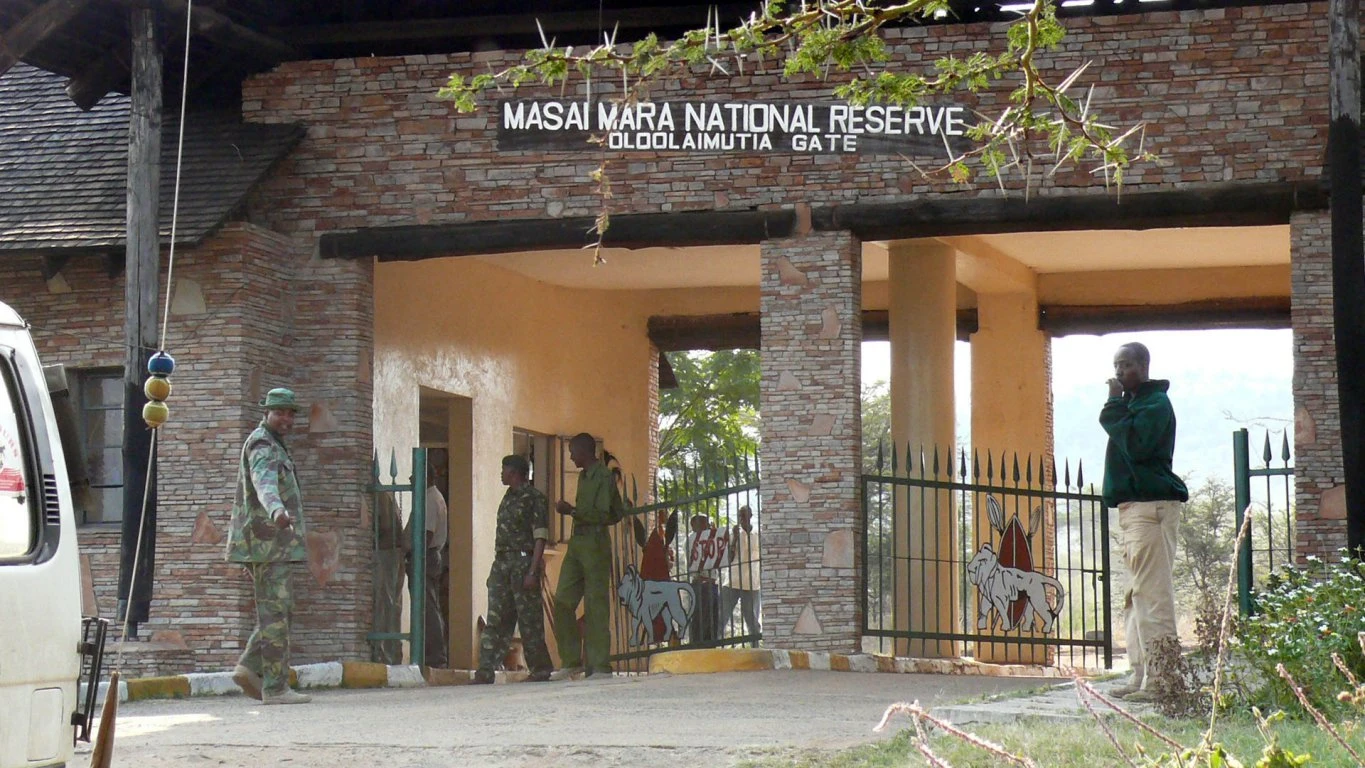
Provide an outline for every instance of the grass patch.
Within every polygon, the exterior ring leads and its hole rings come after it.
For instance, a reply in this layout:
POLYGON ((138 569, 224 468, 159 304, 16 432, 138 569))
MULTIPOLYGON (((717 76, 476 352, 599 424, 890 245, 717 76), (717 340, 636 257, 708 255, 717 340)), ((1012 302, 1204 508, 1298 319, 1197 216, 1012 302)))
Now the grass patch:
MULTIPOLYGON (((1046 768, 1092 768, 1099 766, 1125 764, 1103 732, 1091 721, 1064 723, 1025 720, 1009 724, 982 724, 965 729, 1016 754, 1025 754, 1046 768)), ((898 768, 928 764, 911 746, 907 719, 898 721, 903 729, 890 740, 834 752, 816 750, 740 764, 746 768, 898 768)), ((1312 722, 1287 720, 1272 726, 1281 744, 1297 752, 1312 755, 1310 766, 1343 766, 1351 764, 1351 758, 1331 737, 1317 729, 1312 722)), ((1249 766, 1261 756, 1265 743, 1253 717, 1248 714, 1221 719, 1214 739, 1249 766)), ((931 749, 955 768, 999 768, 1005 762, 940 732, 931 735, 931 749)), ((1131 753, 1138 748, 1151 757, 1170 751, 1167 745, 1126 722, 1109 720, 1119 742, 1131 753)), ((1183 745, 1192 746, 1199 743, 1208 722, 1151 717, 1144 720, 1183 745)), ((1360 730, 1354 730, 1352 742, 1359 750, 1360 730)))

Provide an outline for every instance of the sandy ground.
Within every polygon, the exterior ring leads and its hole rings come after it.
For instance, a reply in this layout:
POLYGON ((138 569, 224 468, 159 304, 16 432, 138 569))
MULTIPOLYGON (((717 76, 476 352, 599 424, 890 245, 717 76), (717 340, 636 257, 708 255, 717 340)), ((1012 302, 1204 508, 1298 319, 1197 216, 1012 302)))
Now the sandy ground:
MULTIPOLYGON (((391 766, 399 768, 550 766, 647 766, 651 768, 728 766, 744 760, 812 749, 837 749, 890 736, 871 731, 889 703, 917 699, 929 706, 1040 685, 1043 680, 954 676, 774 671, 701 675, 635 677, 556 683, 315 692, 312 704, 269 708, 240 696, 124 703, 119 708, 113 764, 121 768, 169 768, 173 766, 288 766, 292 768, 344 768, 348 766, 391 766)), ((89 767, 89 745, 82 745, 73 766, 89 767)))

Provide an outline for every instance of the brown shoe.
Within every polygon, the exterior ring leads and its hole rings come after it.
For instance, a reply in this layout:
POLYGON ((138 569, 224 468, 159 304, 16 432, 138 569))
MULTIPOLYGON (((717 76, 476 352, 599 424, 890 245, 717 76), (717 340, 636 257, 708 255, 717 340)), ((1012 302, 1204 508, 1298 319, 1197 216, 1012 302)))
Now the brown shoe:
POLYGON ((484 670, 478 670, 474 672, 471 680, 471 684, 493 684, 495 681, 495 675, 492 671, 484 670))
POLYGON ((246 667, 240 664, 235 667, 232 676, 232 681, 240 687, 244 694, 257 700, 263 700, 262 692, 263 682, 261 677, 246 667))
POLYGON ((543 670, 541 671, 531 672, 526 679, 526 682, 546 682, 550 680, 552 674, 550 670, 543 670))

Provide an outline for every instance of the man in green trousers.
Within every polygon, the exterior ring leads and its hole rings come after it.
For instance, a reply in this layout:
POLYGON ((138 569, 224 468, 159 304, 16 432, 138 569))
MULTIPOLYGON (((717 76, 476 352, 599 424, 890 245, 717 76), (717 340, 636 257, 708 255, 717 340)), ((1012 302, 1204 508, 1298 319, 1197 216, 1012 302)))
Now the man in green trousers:
POLYGON ((625 507, 613 475, 597 455, 595 438, 587 433, 581 433, 570 439, 570 460, 580 469, 575 505, 563 500, 557 501, 556 512, 573 518, 573 531, 562 566, 554 603, 555 632, 562 668, 555 679, 569 679, 601 673, 609 675, 610 634, 611 550, 610 527, 624 517, 625 507), (585 637, 581 642, 575 612, 581 599, 584 605, 585 637))

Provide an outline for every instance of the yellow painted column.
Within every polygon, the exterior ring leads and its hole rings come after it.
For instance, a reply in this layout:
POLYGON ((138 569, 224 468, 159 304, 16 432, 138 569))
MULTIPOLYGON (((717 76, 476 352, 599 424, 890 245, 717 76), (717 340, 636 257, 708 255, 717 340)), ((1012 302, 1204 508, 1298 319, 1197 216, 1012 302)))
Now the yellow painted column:
MULTIPOLYGON (((984 474, 988 451, 996 474, 992 484, 1016 485, 1013 474, 1016 455, 1020 469, 1019 485, 1025 485, 1031 461, 1034 487, 1042 485, 1040 460, 1052 455, 1052 412, 1050 344, 1046 333, 1038 329, 1038 306, 1035 292, 978 293, 978 331, 971 336, 972 372, 972 447, 980 456, 984 474)), ((1006 527, 1015 516, 1028 537, 1033 569, 1055 575, 1055 508, 1028 498, 998 495, 996 500, 1002 502, 1006 527)), ((1048 663, 1046 646, 1004 642, 977 644, 977 660, 1002 663, 1048 663)), ((986 513, 986 504, 980 502, 974 512, 974 553, 989 545, 999 555, 1003 530, 996 528, 986 513)), ((992 612, 985 618, 989 631, 1000 632, 1000 617, 992 612)), ((978 595, 973 595, 971 603, 977 605, 978 595)), ((1018 638, 1018 631, 1007 635, 1018 638)))
MULTIPOLYGON (((918 475, 921 446, 926 460, 932 462, 935 445, 944 459, 955 444, 954 377, 953 355, 956 336, 956 253, 951 247, 937 243, 894 243, 889 250, 889 325, 891 348, 891 427, 893 442, 900 456, 900 474, 918 475)), ((930 632, 952 632, 955 627, 959 575, 950 563, 956 538, 952 501, 947 493, 898 488, 894 500, 894 524, 895 590, 893 615, 896 628, 930 632)), ((920 640, 897 643, 897 656, 944 657, 959 655, 954 643, 944 640, 920 640)))

